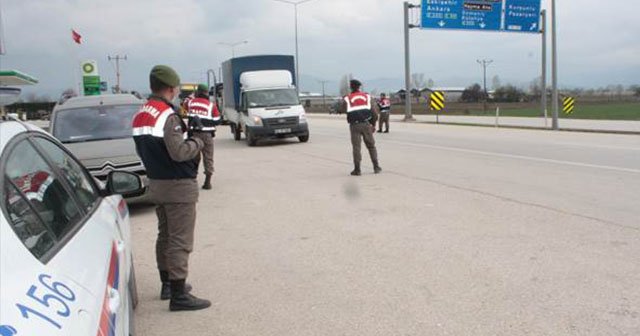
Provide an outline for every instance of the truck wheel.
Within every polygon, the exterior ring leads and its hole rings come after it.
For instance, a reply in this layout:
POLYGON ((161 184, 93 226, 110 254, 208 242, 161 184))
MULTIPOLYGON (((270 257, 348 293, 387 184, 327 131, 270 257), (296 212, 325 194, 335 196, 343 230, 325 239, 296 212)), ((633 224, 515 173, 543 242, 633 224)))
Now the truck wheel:
POLYGON ((238 141, 241 140, 241 130, 239 126, 235 124, 232 124, 232 129, 234 136, 234 140, 238 141))
POLYGON ((309 138, 309 137, 308 133, 307 135, 299 136, 298 138, 300 142, 304 143, 308 142, 309 138))
POLYGON ((249 129, 245 130, 245 136, 248 146, 252 147, 255 146, 257 141, 256 140, 249 130, 247 130, 249 129))

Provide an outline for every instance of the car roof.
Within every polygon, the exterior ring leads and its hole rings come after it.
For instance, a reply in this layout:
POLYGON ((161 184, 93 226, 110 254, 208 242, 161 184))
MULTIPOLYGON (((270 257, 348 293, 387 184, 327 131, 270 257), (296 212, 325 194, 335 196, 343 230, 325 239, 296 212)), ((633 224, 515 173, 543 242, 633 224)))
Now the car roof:
POLYGON ((54 110, 72 109, 104 105, 108 106, 113 105, 126 105, 130 104, 135 105, 140 105, 145 102, 132 94, 108 94, 104 95, 74 97, 73 97, 55 105, 54 110))
POLYGON ((0 154, 3 152, 4 148, 9 141, 18 134, 30 131, 36 131, 46 133, 41 129, 33 125, 19 121, 9 117, 0 117, 0 154))

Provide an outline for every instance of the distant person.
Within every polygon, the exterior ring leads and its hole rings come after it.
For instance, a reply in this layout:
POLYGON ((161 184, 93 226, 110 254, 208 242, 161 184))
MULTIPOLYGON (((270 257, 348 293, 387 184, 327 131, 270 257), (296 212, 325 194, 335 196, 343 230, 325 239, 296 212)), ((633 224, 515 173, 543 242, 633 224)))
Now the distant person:
POLYGON ((150 86, 152 93, 147 102, 133 118, 133 137, 136 145, 136 149, 146 168, 149 180, 148 189, 150 199, 156 204, 159 231, 156 243, 156 258, 162 287, 160 296, 162 300, 170 299, 169 309, 173 311, 205 309, 211 305, 210 301, 198 298, 190 294, 191 286, 187 284, 189 254, 193 251, 196 205, 199 194, 198 184, 196 179, 198 163, 197 158, 204 145, 200 138, 188 137, 188 128, 177 113, 177 107, 171 103, 179 94, 180 79, 176 72, 168 66, 157 65, 150 72, 150 86))
POLYGON ((382 93, 379 100, 377 102, 378 107, 380 111, 380 117, 378 123, 378 133, 381 133, 383 124, 385 125, 385 129, 384 133, 389 133, 389 121, 391 106, 391 101, 387 98, 385 93, 382 93))
POLYGON ((215 126, 219 124, 220 120, 220 114, 216 105, 209 100, 207 85, 199 84, 193 98, 189 100, 187 107, 187 111, 189 130, 195 138, 201 139, 204 144, 202 151, 202 160, 204 168, 205 180, 202 188, 206 190, 212 189, 211 180, 214 169, 214 139, 216 130, 215 126), (201 124, 197 125, 197 119, 201 124))
POLYGON ((359 91, 362 85, 360 81, 354 79, 350 81, 350 85, 351 93, 343 98, 341 110, 347 113, 347 120, 350 125, 350 130, 353 153, 354 169, 351 173, 352 176, 361 176, 361 143, 363 139, 369 152, 374 169, 374 173, 379 174, 382 170, 379 165, 377 151, 373 134, 378 113, 376 105, 372 104, 372 99, 369 94, 359 91))

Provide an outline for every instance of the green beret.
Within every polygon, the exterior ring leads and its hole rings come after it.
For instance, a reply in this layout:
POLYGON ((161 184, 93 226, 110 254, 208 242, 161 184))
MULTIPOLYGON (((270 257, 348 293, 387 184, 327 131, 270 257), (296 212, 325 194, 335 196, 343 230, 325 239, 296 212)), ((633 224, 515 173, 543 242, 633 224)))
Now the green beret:
POLYGON ((150 76, 150 82, 158 81, 170 87, 178 87, 180 84, 180 79, 177 73, 171 67, 164 65, 155 65, 151 71, 150 76))
POLYGON ((199 84, 197 87, 197 92, 208 93, 209 90, 206 84, 199 84))

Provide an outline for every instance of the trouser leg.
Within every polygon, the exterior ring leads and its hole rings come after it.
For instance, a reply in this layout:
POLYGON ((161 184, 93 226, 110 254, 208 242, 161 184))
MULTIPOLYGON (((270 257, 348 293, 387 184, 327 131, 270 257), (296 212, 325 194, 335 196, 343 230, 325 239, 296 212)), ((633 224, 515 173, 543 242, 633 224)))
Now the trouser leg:
POLYGON ((168 235, 167 220, 166 211, 163 205, 158 205, 156 208, 156 212, 158 220, 158 233, 156 243, 156 258, 158 270, 165 273, 168 269, 166 253, 168 241, 168 235))
POLYGON ((362 124, 363 126, 362 130, 361 130, 365 144, 369 152, 370 157, 372 162, 376 167, 378 163, 378 159, 377 150, 375 146, 375 141, 372 130, 371 129, 368 124, 362 124))
POLYGON ((213 145, 214 146, 213 142, 213 138, 210 133, 206 132, 198 132, 193 135, 202 140, 204 144, 204 146, 201 152, 204 170, 205 175, 212 175, 214 171, 213 145))
POLYGON ((186 279, 188 274, 188 264, 189 254, 193 251, 194 234, 196 214, 196 203, 178 203, 176 204, 164 204, 166 210, 168 235, 168 240, 166 250, 166 259, 170 280, 176 280, 186 279))
POLYGON ((389 129, 390 117, 390 113, 385 113, 385 117, 384 121, 385 125, 385 131, 387 131, 388 133, 389 129))
POLYGON ((358 128, 358 124, 350 125, 351 140, 353 153, 353 157, 354 165, 359 166, 359 165, 361 161, 361 133, 358 128))

